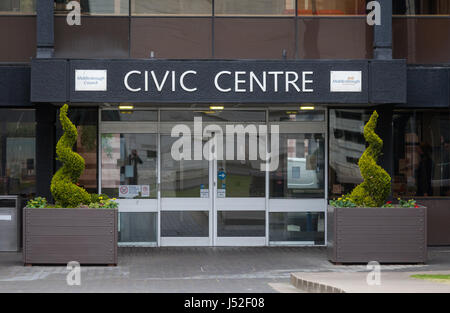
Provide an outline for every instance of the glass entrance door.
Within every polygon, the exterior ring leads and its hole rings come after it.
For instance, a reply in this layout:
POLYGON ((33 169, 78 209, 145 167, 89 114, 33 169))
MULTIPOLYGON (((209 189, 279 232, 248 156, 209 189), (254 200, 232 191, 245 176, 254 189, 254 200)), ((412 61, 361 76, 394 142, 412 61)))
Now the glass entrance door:
MULTIPOLYGON (((211 178, 212 162, 203 158, 196 160, 193 154, 184 151, 184 155, 180 157, 180 151, 176 148, 180 138, 162 134, 161 139, 161 223, 161 245, 166 246, 209 246, 214 244, 212 236, 213 230, 213 207, 211 189, 212 183, 211 178)), ((204 142, 202 138, 191 136, 186 139, 185 148, 198 146, 203 147, 204 142)))
POLYGON ((137 110, 130 112, 120 112, 102 109, 99 140, 101 144, 100 163, 100 192, 119 199, 119 240, 121 245, 180 246, 253 246, 276 245, 324 245, 326 241, 325 218, 327 191, 327 154, 326 121, 324 112, 319 110, 306 113, 282 110, 272 111, 224 111, 214 115, 200 111, 179 110, 137 110), (277 160, 269 173, 264 170, 265 156, 268 150, 271 157, 277 160), (203 127, 195 128, 194 114, 204 114, 203 127), (270 130, 278 126, 278 136, 272 137, 270 130), (181 127, 182 131, 177 133, 174 127, 181 127), (277 145, 278 153, 272 150, 277 145), (265 126, 269 134, 263 132, 265 126))
POLYGON ((262 149, 266 150, 266 141, 259 137, 255 131, 239 135, 242 137, 227 133, 224 137, 223 158, 214 161, 214 186, 215 240, 215 246, 264 246, 266 242, 266 174, 261 169, 262 162, 258 155, 258 146, 263 145, 262 149))

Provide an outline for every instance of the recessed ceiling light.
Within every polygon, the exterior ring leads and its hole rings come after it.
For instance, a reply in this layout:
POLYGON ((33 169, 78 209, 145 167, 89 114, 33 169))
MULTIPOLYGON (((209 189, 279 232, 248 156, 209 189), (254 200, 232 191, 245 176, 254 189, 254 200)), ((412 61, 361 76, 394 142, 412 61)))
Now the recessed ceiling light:
POLYGON ((224 106, 210 106, 210 108, 209 106, 210 110, 223 110, 224 108, 224 106))
POLYGON ((302 106, 301 105, 300 110, 315 110, 315 107, 313 106, 302 106))

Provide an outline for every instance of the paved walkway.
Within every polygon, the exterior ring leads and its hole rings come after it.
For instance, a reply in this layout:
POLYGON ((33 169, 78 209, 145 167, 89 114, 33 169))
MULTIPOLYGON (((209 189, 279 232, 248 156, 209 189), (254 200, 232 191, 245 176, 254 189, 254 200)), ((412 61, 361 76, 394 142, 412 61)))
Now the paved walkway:
MULTIPOLYGON (((329 272, 342 273, 367 272, 365 265, 336 266, 326 261, 326 248, 265 247, 257 248, 197 248, 119 248, 119 265, 115 267, 95 267, 91 266, 81 267, 81 286, 68 286, 66 282, 67 270, 65 266, 43 266, 23 267, 20 253, 0 253, 0 292, 200 292, 237 292, 241 293, 276 292, 296 292, 290 286, 290 274, 297 272, 329 272)), ((382 272, 414 272, 450 270, 450 247, 429 249, 430 262, 425 265, 390 265, 382 266, 382 272)))
MULTIPOLYGON (((450 293, 450 283, 444 283, 412 278, 411 275, 419 273, 417 272, 381 272, 379 285, 369 285, 367 282, 367 273, 356 272, 350 273, 293 273, 291 279, 292 283, 304 292, 333 293, 418 293, 450 293)), ((440 271, 438 272, 423 272, 427 274, 450 274, 450 271, 440 271)))

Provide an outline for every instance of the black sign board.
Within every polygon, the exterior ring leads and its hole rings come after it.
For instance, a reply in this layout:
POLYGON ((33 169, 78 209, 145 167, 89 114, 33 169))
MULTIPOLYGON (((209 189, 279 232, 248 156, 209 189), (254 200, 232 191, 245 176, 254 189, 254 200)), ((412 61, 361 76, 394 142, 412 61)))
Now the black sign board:
MULTIPOLYGON (((87 60, 34 59, 32 63, 32 101, 37 102, 49 101, 90 102, 135 102, 158 103, 330 103, 361 104, 370 103, 371 65, 369 60, 266 60, 262 61, 248 60, 87 60)), ((393 77, 406 76, 406 66, 404 61, 381 63, 387 71, 378 69, 377 73, 385 76, 391 72, 393 77)), ((406 85, 403 92, 393 91, 401 101, 406 94, 406 85)), ((384 89, 384 99, 389 88, 381 84, 384 89)))

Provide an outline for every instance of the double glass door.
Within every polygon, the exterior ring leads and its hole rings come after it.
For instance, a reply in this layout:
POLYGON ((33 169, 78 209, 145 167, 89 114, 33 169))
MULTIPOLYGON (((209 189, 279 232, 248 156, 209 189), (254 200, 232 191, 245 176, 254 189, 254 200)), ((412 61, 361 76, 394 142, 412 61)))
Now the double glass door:
MULTIPOLYGON (((285 114, 268 112, 268 122, 256 121, 253 128, 244 122, 214 122, 216 130, 206 137, 203 130, 200 135, 196 135, 193 122, 183 122, 185 133, 172 136, 176 123, 163 121, 163 111, 156 115, 149 111, 136 111, 129 115, 105 110, 102 114, 99 139, 101 143, 100 164, 100 192, 119 200, 119 241, 121 245, 146 246, 249 246, 278 245, 325 245, 326 171, 326 129, 324 119, 301 121, 293 120, 293 113, 289 111, 289 120, 285 121, 285 114), (279 126, 277 153, 271 156, 277 159, 275 166, 268 173, 264 170, 261 152, 272 151, 272 139, 259 133, 259 125, 279 126), (227 126, 241 125, 247 130, 244 137, 229 136, 227 126), (146 120, 118 120, 116 116, 146 120)), ((204 129, 212 125, 204 122, 204 129)), ((237 111, 236 116, 244 115, 237 111)))
POLYGON ((212 141, 192 136, 189 141, 192 147, 201 147, 203 154, 201 160, 195 160, 193 151, 190 158, 178 160, 172 150, 178 139, 162 133, 161 143, 161 245, 188 246, 225 246, 236 245, 240 246, 265 245, 266 232, 265 193, 265 175, 260 169, 259 162, 241 160, 233 161, 218 160, 214 150, 217 145, 210 147, 212 141))

